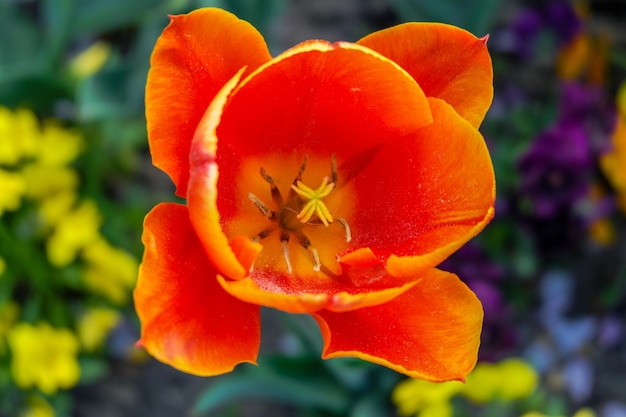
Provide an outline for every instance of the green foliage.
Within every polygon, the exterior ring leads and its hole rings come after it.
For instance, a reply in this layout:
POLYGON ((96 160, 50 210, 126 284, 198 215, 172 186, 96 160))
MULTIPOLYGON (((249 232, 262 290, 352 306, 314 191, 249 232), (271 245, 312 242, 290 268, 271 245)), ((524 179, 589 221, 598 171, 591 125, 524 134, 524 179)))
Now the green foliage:
POLYGON ((492 28, 495 20, 505 0, 493 0, 475 1, 453 0, 424 1, 418 0, 391 0, 390 3, 396 12, 403 21, 422 21, 443 22, 455 25, 463 28, 471 32, 477 36, 483 36, 492 28))

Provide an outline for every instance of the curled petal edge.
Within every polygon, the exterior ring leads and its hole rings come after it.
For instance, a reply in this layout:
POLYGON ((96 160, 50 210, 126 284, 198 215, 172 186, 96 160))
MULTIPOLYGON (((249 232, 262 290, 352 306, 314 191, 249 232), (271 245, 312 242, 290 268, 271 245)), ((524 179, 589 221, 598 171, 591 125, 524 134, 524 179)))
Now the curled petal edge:
POLYGON ((190 151, 190 164, 191 168, 187 199, 188 203, 191 222, 210 260, 219 272, 233 279, 241 279, 248 275, 248 271, 238 259, 222 229, 220 222, 220 217, 217 207, 217 184, 219 173, 216 159, 217 143, 216 129, 219 124, 224 107, 230 95, 238 84, 245 69, 241 68, 238 73, 225 84, 208 107, 195 132, 190 151))
POLYGON ((495 207, 490 207, 482 220, 475 225, 464 237, 436 250, 423 255, 409 256, 404 256, 390 255, 386 262, 385 268, 390 275, 397 277, 409 277, 418 275, 427 270, 439 264, 469 240, 476 235, 491 221, 495 214, 495 207))

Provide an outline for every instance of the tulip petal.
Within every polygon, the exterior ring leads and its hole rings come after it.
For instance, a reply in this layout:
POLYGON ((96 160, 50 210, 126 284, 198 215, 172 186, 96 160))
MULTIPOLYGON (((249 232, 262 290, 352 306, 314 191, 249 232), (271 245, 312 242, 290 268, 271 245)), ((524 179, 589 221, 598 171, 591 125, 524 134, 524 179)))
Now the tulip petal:
POLYGON ((388 258, 386 267, 389 274, 399 277, 403 276, 411 280, 438 264, 479 232, 494 215, 495 183, 493 168, 485 142, 480 133, 461 117, 444 100, 428 98, 435 123, 420 130, 417 136, 381 149, 372 163, 354 180, 356 193, 359 197, 359 209, 353 217, 351 225, 354 229, 353 240, 356 247, 369 247, 376 255, 388 258))
POLYGON ((324 41, 307 41, 287 51, 261 67, 239 85, 230 98, 217 131, 218 143, 218 164, 226 167, 228 178, 226 183, 240 175, 240 158, 259 157, 269 153, 282 154, 286 160, 292 155, 297 155, 293 169, 295 173, 305 154, 314 157, 321 154, 327 159, 333 153, 345 160, 360 151, 376 146, 394 137, 410 134, 432 122, 429 106, 421 89, 408 73, 380 54, 355 44, 345 43, 330 44, 324 41))
POLYGON ((258 306, 242 302, 224 292, 216 279, 216 272, 207 258, 188 219, 188 212, 185 206, 169 203, 162 203, 154 208, 145 218, 143 239, 145 251, 134 296, 136 310, 142 324, 141 344, 155 358, 182 371, 197 375, 208 376, 228 372, 241 362, 255 363, 260 343, 260 314, 258 306))
MULTIPOLYGON (((310 41, 296 46, 260 68, 239 84, 233 79, 217 94, 196 130, 191 150, 191 174, 188 199, 192 223, 212 262, 226 279, 242 279, 249 273, 227 244, 234 238, 241 242, 240 233, 226 235, 225 230, 233 218, 237 217, 252 229, 244 236, 251 238, 263 228, 257 225, 265 220, 249 199, 249 193, 255 190, 247 184, 257 182, 267 185, 258 172, 270 152, 281 165, 275 172, 288 175, 281 180, 291 183, 304 157, 308 155, 313 159, 321 153, 326 160, 324 166, 330 168, 331 153, 342 154, 342 160, 369 162, 382 142, 394 137, 415 134, 422 127, 432 122, 429 105, 422 91, 409 74, 378 53, 354 44, 332 44, 322 41, 310 41)), ((358 173, 362 167, 351 166, 350 173, 358 173)), ((327 257, 324 248, 320 248, 320 257, 327 257)), ((315 231, 310 238, 315 244, 315 231)), ((341 231, 338 239, 344 239, 341 231)))
POLYGON ((277 291, 270 291, 260 288, 258 284, 250 278, 234 281, 228 280, 218 275, 218 280, 226 292, 243 301, 274 308, 292 313, 304 313, 316 311, 322 308, 326 303, 328 299, 328 294, 324 293, 315 294, 306 292, 302 293, 291 293, 287 290, 277 291))
POLYGON ((483 315, 482 307, 474 294, 453 274, 433 269, 424 274, 415 286, 391 301, 381 305, 348 312, 336 313, 324 310, 313 315, 320 327, 324 341, 323 358, 353 356, 383 365, 412 377, 434 381, 463 380, 476 363, 483 315))
POLYGON ((223 10, 214 8, 207 8, 194 11, 186 15, 172 16, 169 24, 157 41, 151 60, 146 89, 146 114, 149 143, 154 165, 162 169, 170 176, 177 188, 177 194, 183 198, 186 194, 189 171, 189 152, 193 134, 208 105, 221 87, 244 66, 248 73, 271 58, 263 37, 250 24, 223 10))
MULTIPOLYGON (((275 281, 247 278, 235 281, 226 279, 218 275, 218 281, 226 292, 242 301, 276 309, 291 313, 313 313, 324 308, 336 312, 344 312, 377 305, 390 301, 411 288, 416 282, 410 282, 398 287, 381 288, 375 289, 364 287, 355 287, 351 285, 331 284, 323 286, 318 283, 303 283, 299 281, 295 286, 293 282, 281 282, 277 285, 275 281)), ((389 282, 393 282, 391 276, 389 282)))
POLYGON ((398 64, 414 77, 428 97, 439 97, 447 102, 463 117, 475 127, 480 125, 491 103, 493 95, 493 74, 491 61, 486 45, 487 37, 479 38, 464 30, 453 26, 437 23, 420 23, 412 22, 399 25, 370 34, 357 42, 382 54, 398 64))
POLYGON ((190 220, 211 262, 220 272, 231 278, 240 279, 245 277, 253 260, 250 255, 260 251, 260 245, 249 240, 244 243, 244 237, 238 237, 235 242, 236 248, 232 248, 230 243, 222 231, 220 215, 217 207, 218 201, 218 193, 216 185, 219 177, 219 169, 216 161, 217 141, 215 130, 221 119, 224 106, 230 94, 237 84, 243 71, 241 70, 224 84, 206 110, 195 131, 190 151, 189 159, 191 167, 187 199, 188 203, 190 220), (241 255, 245 253, 245 259, 238 259, 236 252, 241 255), (241 264, 246 263, 247 267, 241 264))

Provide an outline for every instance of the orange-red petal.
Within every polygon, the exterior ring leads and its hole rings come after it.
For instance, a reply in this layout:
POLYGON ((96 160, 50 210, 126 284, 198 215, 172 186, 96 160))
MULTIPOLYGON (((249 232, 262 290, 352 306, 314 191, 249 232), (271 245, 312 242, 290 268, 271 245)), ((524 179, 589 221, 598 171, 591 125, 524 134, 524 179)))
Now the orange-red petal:
POLYGON ((386 267, 388 273, 394 276, 413 279, 425 271, 437 265, 481 230, 493 218, 495 193, 495 179, 491 160, 484 140, 478 131, 462 118, 442 99, 428 98, 435 123, 421 129, 415 136, 381 148, 373 162, 355 178, 355 187, 359 202, 359 209, 350 221, 353 228, 353 241, 356 247, 368 247, 377 255, 388 259, 386 267))
MULTIPOLYGON (((279 175, 288 176, 290 182, 304 156, 330 158, 334 152, 340 160, 349 160, 364 152, 394 138, 414 134, 422 127, 433 121, 427 100, 420 88, 408 74, 386 58, 368 49, 352 44, 332 44, 322 41, 309 41, 292 48, 260 68, 237 86, 224 107, 214 131, 204 130, 204 135, 214 139, 199 145, 198 153, 207 153, 206 165, 192 164, 193 177, 199 177, 198 185, 189 195, 189 203, 193 221, 196 211, 204 213, 219 212, 220 223, 224 224, 241 213, 243 207, 255 218, 260 214, 245 196, 252 190, 239 190, 244 178, 258 178, 264 159, 272 156, 286 163, 279 175), (193 199, 214 194, 220 196, 212 200, 212 204, 196 209, 193 199), (243 173, 244 161, 258 160, 260 164, 243 173), (216 170, 209 180, 209 171, 205 171, 210 164, 214 164, 216 170), (215 156, 205 150, 212 146, 216 148, 215 156), (286 165, 293 160, 293 166, 286 165)), ((222 271, 225 276, 236 279, 241 277, 235 271, 222 271)), ((200 236, 210 234, 201 232, 197 229, 200 236)))
POLYGON ((185 372, 204 376, 215 375, 231 371, 240 362, 255 363, 260 343, 260 320, 259 307, 233 298, 223 290, 216 280, 216 272, 207 258, 189 221, 187 207, 178 204, 164 203, 155 207, 145 218, 143 240, 145 250, 134 295, 135 305, 142 327, 140 344, 152 355, 161 361, 185 372))
POLYGON ((366 46, 386 56, 401 66, 412 75, 429 97, 437 97, 446 101, 463 117, 475 127, 480 125, 491 103, 493 95, 493 74, 491 61, 486 45, 487 37, 479 38, 464 30, 453 26, 437 23, 422 23, 410 22, 373 33, 358 41, 359 44, 366 46))
POLYGON ((218 281, 229 294, 243 301, 292 313, 313 313, 322 309, 338 312, 350 311, 366 307, 382 304, 393 299, 411 288, 416 282, 409 282, 399 286, 393 286, 394 277, 389 277, 389 288, 376 288, 360 287, 340 281, 320 280, 312 283, 298 277, 285 278, 277 280, 275 276, 264 279, 258 275, 253 278, 248 277, 240 280, 230 280, 218 275, 218 281))
POLYGON ((217 182, 220 174, 216 158, 217 144, 218 139, 215 134, 215 130, 221 119, 224 106, 230 94, 239 81, 242 71, 240 71, 224 84, 208 107, 195 132, 190 151, 189 160, 191 166, 187 199, 188 203, 190 220, 210 260, 220 273, 234 279, 244 278, 248 274, 251 253, 260 252, 260 244, 240 238, 235 241, 236 249, 231 248, 228 239, 222 230, 220 213, 217 209, 218 199, 217 182), (245 254, 245 259, 237 259, 237 255, 245 254))
POLYGON ((223 112, 221 124, 217 127, 218 149, 217 154, 223 194, 229 193, 220 212, 233 212, 237 209, 226 202, 233 202, 233 182, 240 176, 242 158, 260 158, 269 154, 284 155, 285 161, 295 154, 297 163, 293 168, 296 173, 304 155, 314 156, 321 155, 328 159, 333 152, 340 159, 346 160, 360 151, 414 132, 432 122, 429 106, 420 87, 405 71, 380 54, 355 44, 345 43, 330 44, 324 41, 308 41, 294 47, 260 68, 241 83, 233 93, 223 112))
POLYGON ((149 142, 154 164, 166 172, 172 179, 177 188, 177 195, 185 197, 189 171, 189 150, 194 131, 208 105, 221 87, 243 67, 247 67, 248 73, 271 58, 263 37, 250 24, 223 10, 215 8, 198 9, 186 15, 172 16, 169 25, 158 39, 151 58, 151 65, 146 88, 146 116, 149 142))
POLYGON ((393 300, 381 305, 348 312, 336 313, 324 310, 314 315, 320 327, 324 341, 323 358, 351 356, 360 358, 383 365, 409 376, 434 381, 462 380, 473 368, 476 363, 483 315, 482 307, 474 294, 453 274, 433 269, 422 276, 416 285, 393 300))
MULTIPOLYGON (((240 190, 244 175, 258 179, 262 161, 249 172, 241 173, 246 160, 262 160, 269 153, 280 159, 297 161, 293 167, 294 176, 304 155, 322 154, 329 160, 333 152, 347 160, 394 137, 414 134, 422 127, 432 122, 428 101, 415 81, 401 68, 376 52, 354 44, 332 44, 321 41, 310 41, 296 46, 260 68, 240 83, 233 79, 217 94, 196 131, 191 150, 191 172, 188 201, 192 223, 211 260, 223 276, 230 279, 243 279, 248 272, 228 245, 229 237, 224 234, 224 225, 246 208, 255 219, 260 214, 246 196, 250 189, 240 190)), ((290 172, 286 166, 281 171, 290 172)))

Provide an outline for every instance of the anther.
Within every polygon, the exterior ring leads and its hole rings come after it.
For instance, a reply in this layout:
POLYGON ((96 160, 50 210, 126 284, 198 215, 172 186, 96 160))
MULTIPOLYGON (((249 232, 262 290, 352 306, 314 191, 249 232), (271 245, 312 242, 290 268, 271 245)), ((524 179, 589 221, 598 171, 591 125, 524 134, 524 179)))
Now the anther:
POLYGON ((344 218, 337 218, 336 221, 345 229, 346 241, 346 242, 350 242, 351 240, 351 231, 349 226, 347 222, 344 218))
POLYGON ((252 240, 256 242, 258 242, 264 239, 270 235, 276 228, 277 227, 272 227, 265 229, 257 234, 252 240))
POLYGON ((273 220, 276 218, 276 212, 269 209, 265 205, 257 196, 252 193, 248 193, 248 199, 259 209, 262 214, 268 218, 268 219, 273 220))
POLYGON ((280 236, 280 240, 282 245, 283 251, 283 257, 286 263, 287 267, 287 273, 291 273, 293 269, 290 260, 289 248, 288 246, 290 237, 289 233, 285 232, 286 231, 281 231, 280 236))
POLYGON ((312 254, 314 263, 313 270, 317 272, 319 272, 321 269, 321 263, 318 252, 316 248, 311 247, 310 250, 312 254))
POLYGON ((337 182, 338 178, 338 174, 336 160, 336 155, 333 153, 331 157, 331 172, 330 183, 334 184, 337 182))
POLYGON ((309 238, 301 232, 296 232, 295 235, 298 244, 305 249, 310 251, 312 256, 314 265, 313 267, 314 271, 319 272, 321 269, 321 263, 320 259, 319 254, 316 248, 312 247, 309 238))
POLYGON ((262 167, 260 169, 260 173, 263 178, 270 184, 270 188, 272 199, 276 204, 280 206, 283 203, 283 199, 281 194, 272 177, 271 176, 267 174, 266 170, 262 167))

